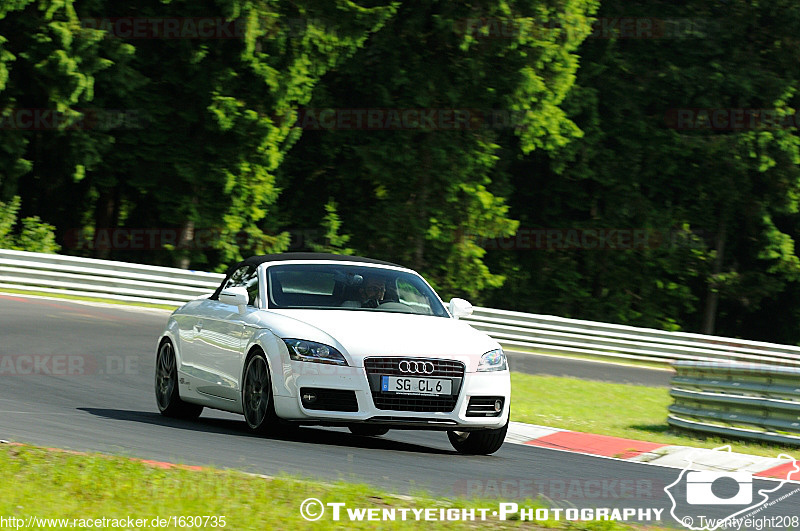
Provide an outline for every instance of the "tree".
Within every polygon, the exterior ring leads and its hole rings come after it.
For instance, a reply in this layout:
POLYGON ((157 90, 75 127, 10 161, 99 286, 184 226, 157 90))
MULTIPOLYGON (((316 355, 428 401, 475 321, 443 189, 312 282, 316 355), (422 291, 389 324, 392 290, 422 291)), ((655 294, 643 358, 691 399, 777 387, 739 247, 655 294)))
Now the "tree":
POLYGON ((153 1, 121 3, 96 0, 79 1, 6 2, 0 12, 0 87, 6 125, 27 110, 60 118, 39 128, 0 130, 0 144, 9 155, 0 162, 0 190, 7 198, 19 191, 26 209, 44 213, 64 231, 124 227, 165 231, 176 228, 181 235, 176 252, 166 255, 158 249, 131 255, 105 248, 91 250, 96 256, 155 262, 174 261, 183 268, 192 263, 218 268, 246 253, 284 249, 289 235, 272 233, 267 213, 279 194, 272 175, 299 132, 290 128, 294 108, 306 101, 320 76, 356 50, 395 10, 391 4, 366 7, 350 0, 285 2, 227 0, 222 2, 153 1), (144 27, 144 39, 126 34, 120 20, 144 27), (199 23, 214 23, 212 40, 197 32, 199 23), (193 234, 201 229, 214 236, 198 243, 193 234), (180 35, 166 35, 167 23, 179 25, 180 35))
POLYGON ((551 6, 541 2, 493 2, 471 5, 440 1, 410 1, 348 62, 325 77, 297 125, 306 131, 284 167, 285 195, 281 212, 287 219, 312 225, 324 212, 320 197, 334 197, 341 206, 342 220, 357 252, 406 264, 424 272, 443 293, 477 298, 485 289, 502 284, 504 276, 490 271, 483 261, 485 252, 478 241, 513 234, 518 224, 509 217, 502 182, 493 180, 501 146, 497 142, 503 127, 513 127, 525 150, 554 148, 580 133, 558 107, 573 82, 578 63, 574 51, 590 29, 587 17, 596 6, 592 1, 575 0, 551 6), (489 34, 493 23, 517 28, 509 34, 489 34), (325 113, 337 123, 350 120, 350 125, 327 127, 325 113), (376 124, 370 125, 368 112, 376 113, 376 124), (308 188, 324 192, 309 197, 308 188), (567 23, 573 31, 562 30, 567 23))
POLYGON ((83 106, 92 100, 94 93, 94 76, 108 66, 108 62, 98 55, 98 44, 102 36, 100 32, 81 29, 72 1, 41 0, 37 2, 17 0, 0 5, 0 146, 4 156, 0 158, 0 199, 7 200, 17 194, 26 198, 22 208, 27 212, 39 212, 50 221, 68 224, 78 198, 72 191, 73 178, 97 153, 78 132, 82 126, 83 106))
POLYGON ((775 318, 786 316, 780 339, 796 342, 800 336, 790 331, 796 312, 777 312, 777 303, 786 303, 785 291, 795 292, 798 267, 792 236, 797 222, 798 142, 796 129, 769 124, 763 119, 736 126, 702 121, 708 110, 727 110, 731 118, 739 108, 794 114, 798 73, 792 44, 797 42, 792 27, 800 15, 797 5, 784 1, 763 6, 737 0, 718 7, 699 1, 677 6, 666 1, 604 2, 598 15, 602 21, 648 17, 663 29, 654 39, 595 34, 583 44, 577 84, 564 106, 584 133, 582 140, 550 153, 534 153, 512 170, 515 193, 511 211, 529 227, 648 230, 657 238, 644 247, 604 251, 561 249, 494 257, 516 271, 512 282, 519 290, 514 304, 518 309, 600 320, 776 340, 775 318), (533 182, 523 176, 537 175, 533 182))
POLYGON ((43 222, 38 216, 27 217, 21 220, 21 227, 15 231, 15 227, 18 223, 18 214, 21 201, 19 196, 15 196, 9 203, 0 202, 0 248, 54 254, 61 248, 55 241, 54 226, 43 222))
MULTIPOLYGON (((141 89, 121 98, 125 106, 143 109, 144 127, 116 134, 117 143, 137 147, 133 158, 130 150, 97 167, 89 177, 101 188, 113 187, 117 191, 107 196, 118 197, 120 186, 124 187, 121 201, 131 201, 126 220, 112 219, 111 224, 179 229, 182 237, 177 246, 180 267, 204 263, 218 269, 246 254, 280 251, 288 246, 288 233, 272 234, 268 212, 279 196, 273 175, 285 153, 299 135, 290 126, 295 106, 306 102, 319 77, 361 46, 369 33, 375 31, 393 11, 392 5, 366 8, 352 1, 246 2, 231 0, 223 2, 170 1, 168 14, 185 21, 189 17, 215 17, 236 22, 236 38, 210 40, 198 39, 148 40, 137 42, 133 70, 146 76, 141 89), (203 242, 193 241, 200 230, 213 236, 203 242)), ((129 4, 130 13, 140 17, 165 17, 163 2, 129 4)))
POLYGON ((340 254, 343 255, 352 255, 354 251, 346 246, 350 239, 349 235, 339 233, 341 225, 341 221, 337 212, 337 205, 333 200, 329 200, 325 207, 326 214, 322 222, 322 227, 324 231, 324 243, 320 243, 312 242, 310 245, 311 249, 316 252, 340 254))

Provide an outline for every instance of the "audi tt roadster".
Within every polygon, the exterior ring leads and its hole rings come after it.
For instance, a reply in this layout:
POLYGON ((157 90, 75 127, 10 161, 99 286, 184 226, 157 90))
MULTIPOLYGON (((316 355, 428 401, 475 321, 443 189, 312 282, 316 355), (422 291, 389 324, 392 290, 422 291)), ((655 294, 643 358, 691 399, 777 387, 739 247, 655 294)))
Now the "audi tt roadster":
POLYGON ((456 297, 445 304, 420 274, 399 265, 366 258, 314 253, 286 253, 251 257, 231 267, 215 293, 185 304, 171 315, 156 349, 155 391, 159 412, 170 417, 197 418, 205 407, 242 414, 250 430, 266 434, 294 425, 344 426, 357 436, 380 436, 392 429, 422 429, 446 431, 453 448, 464 454, 490 454, 501 448, 509 424, 510 377, 506 357, 498 342, 458 318, 472 314, 472 305, 456 297))

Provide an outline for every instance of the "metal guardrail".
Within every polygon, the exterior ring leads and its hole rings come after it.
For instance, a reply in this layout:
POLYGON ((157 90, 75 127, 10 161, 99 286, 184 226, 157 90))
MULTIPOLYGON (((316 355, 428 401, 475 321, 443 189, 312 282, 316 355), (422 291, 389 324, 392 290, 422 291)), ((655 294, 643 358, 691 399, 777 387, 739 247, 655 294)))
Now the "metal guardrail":
POLYGON ((486 308, 475 308, 472 316, 463 318, 475 328, 484 331, 499 341, 503 347, 510 350, 521 347, 547 353, 579 355, 624 360, 638 360, 669 364, 679 360, 690 361, 718 361, 723 360, 800 367, 800 347, 682 332, 674 332, 543 315, 531 314, 486 308))
MULTIPOLYGON (((550 316, 476 307, 472 316, 463 319, 475 328, 486 332, 500 342, 506 349, 525 348, 545 353, 583 355, 620 360, 640 360, 667 364, 677 361, 718 361, 723 360, 786 366, 800 368, 800 347, 688 333, 674 332, 550 316)), ((223 277, 219 274, 95 259, 0 249, 0 288, 51 293, 64 293, 124 301, 153 303, 177 306, 214 291, 223 277)))
POLYGON ((87 258, 0 249, 0 288, 49 293, 64 293, 75 295, 133 302, 173 305, 177 306, 214 291, 225 275, 219 274, 87 258))
POLYGON ((669 408, 668 423, 677 427, 731 437, 752 439, 772 443, 800 446, 800 369, 756 364, 719 363, 707 362, 678 362, 673 365, 677 373, 672 380, 671 395, 675 401, 669 408))

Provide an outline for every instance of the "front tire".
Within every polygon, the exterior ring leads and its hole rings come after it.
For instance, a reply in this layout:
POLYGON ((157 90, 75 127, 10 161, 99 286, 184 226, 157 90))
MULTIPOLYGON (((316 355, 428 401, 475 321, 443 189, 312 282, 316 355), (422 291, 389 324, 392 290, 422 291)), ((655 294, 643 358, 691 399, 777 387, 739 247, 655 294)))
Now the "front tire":
POLYGON ((245 367, 242 390, 242 399, 243 411, 248 428, 253 432, 261 434, 276 433, 281 427, 280 420, 275 413, 270 374, 265 355, 261 352, 257 351, 249 357, 245 367))
POLYGON ((489 455, 499 450, 503 443, 509 426, 508 422, 502 428, 468 432, 448 431, 448 437, 452 446, 460 453, 475 455, 489 455))
POLYGON ((386 434, 390 429, 379 426, 365 425, 353 425, 348 428, 353 435, 360 436, 381 436, 386 434))
POLYGON ((196 419, 202 412, 203 406, 188 403, 181 400, 178 389, 177 362, 173 346, 169 340, 165 340, 161 344, 157 353, 155 376, 155 391, 158 408, 162 415, 173 418, 196 419))

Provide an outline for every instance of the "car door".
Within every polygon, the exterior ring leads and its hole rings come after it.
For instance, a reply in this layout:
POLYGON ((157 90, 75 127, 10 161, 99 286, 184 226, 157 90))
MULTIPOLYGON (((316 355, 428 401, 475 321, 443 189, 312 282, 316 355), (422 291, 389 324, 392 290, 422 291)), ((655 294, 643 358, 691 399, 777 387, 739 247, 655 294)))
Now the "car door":
POLYGON ((197 325, 199 329, 197 341, 196 355, 197 365, 201 368, 204 381, 197 384, 198 392, 228 401, 236 401, 240 392, 239 381, 245 354, 243 350, 247 344, 248 336, 248 328, 246 324, 246 318, 250 312, 255 311, 260 301, 257 268, 250 266, 243 266, 233 273, 223 288, 238 287, 245 287, 249 294, 248 306, 242 315, 238 307, 215 300, 208 300, 206 311, 199 317, 197 325))
POLYGON ((198 336, 201 326, 198 326, 201 321, 201 315, 203 311, 204 301, 193 307, 191 311, 187 311, 176 313, 172 317, 177 326, 178 342, 178 347, 180 355, 180 365, 179 370, 193 380, 199 374, 196 368, 196 357, 198 353, 199 338, 198 336))

